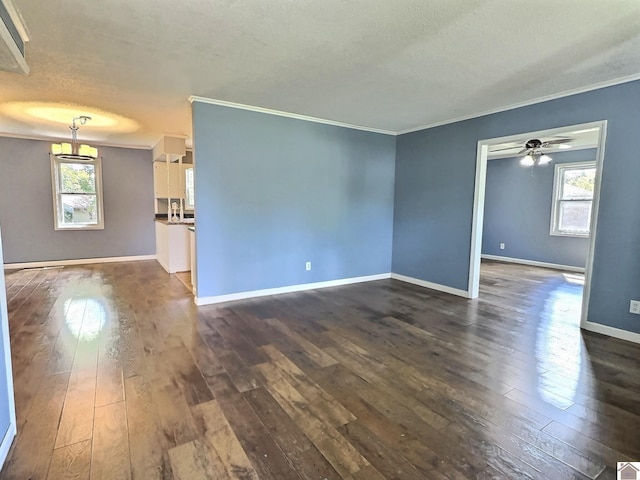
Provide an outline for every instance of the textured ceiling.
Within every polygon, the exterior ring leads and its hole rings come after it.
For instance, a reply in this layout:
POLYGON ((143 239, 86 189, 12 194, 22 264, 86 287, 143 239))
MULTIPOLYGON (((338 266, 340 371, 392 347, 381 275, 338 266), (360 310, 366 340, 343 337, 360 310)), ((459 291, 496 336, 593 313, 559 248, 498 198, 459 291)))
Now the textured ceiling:
POLYGON ((640 2, 633 0, 586 1, 582 0, 446 0, 325 0, 317 2, 306 0, 100 0, 12 0, 23 17, 31 39, 27 47, 28 77, 0 71, 0 133, 32 136, 67 136, 67 127, 11 118, 1 107, 5 102, 61 102, 81 105, 127 117, 138 124, 137 131, 83 127, 80 137, 105 143, 152 146, 163 133, 191 134, 189 95, 207 97, 396 132, 495 110, 604 82, 640 74, 640 2))

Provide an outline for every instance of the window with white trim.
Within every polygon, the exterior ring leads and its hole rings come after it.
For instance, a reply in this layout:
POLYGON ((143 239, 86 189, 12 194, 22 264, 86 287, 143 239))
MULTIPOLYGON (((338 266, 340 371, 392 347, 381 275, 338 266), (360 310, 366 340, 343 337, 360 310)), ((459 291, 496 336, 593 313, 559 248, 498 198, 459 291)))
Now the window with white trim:
POLYGON ((195 206, 195 199, 194 176, 194 169, 192 166, 185 169, 185 185, 186 189, 185 202, 185 208, 188 210, 193 210, 195 206))
POLYGON ((590 232, 596 169, 594 160, 588 162, 557 164, 555 166, 551 225, 550 235, 577 237, 588 237, 590 232))
POLYGON ((102 201, 101 175, 101 161, 99 157, 93 160, 63 159, 51 155, 54 219, 55 230, 71 230, 104 229, 102 201))

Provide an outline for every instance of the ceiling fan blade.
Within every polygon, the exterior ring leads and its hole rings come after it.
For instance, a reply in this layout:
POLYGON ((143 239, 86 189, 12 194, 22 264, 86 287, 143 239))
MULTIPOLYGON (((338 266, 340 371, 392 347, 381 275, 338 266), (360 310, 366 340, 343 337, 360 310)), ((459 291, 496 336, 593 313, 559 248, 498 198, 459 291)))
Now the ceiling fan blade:
POLYGON ((574 140, 575 139, 569 138, 563 138, 561 139, 551 140, 543 142, 543 146, 557 145, 560 144, 568 143, 574 140))
POLYGON ((529 149, 527 148, 525 148, 523 149, 516 154, 516 155, 520 155, 529 151, 529 149))
POLYGON ((491 149, 490 147, 490 153, 492 153, 509 150, 513 150, 520 147, 520 145, 516 145, 516 146, 507 147, 496 149, 491 149))

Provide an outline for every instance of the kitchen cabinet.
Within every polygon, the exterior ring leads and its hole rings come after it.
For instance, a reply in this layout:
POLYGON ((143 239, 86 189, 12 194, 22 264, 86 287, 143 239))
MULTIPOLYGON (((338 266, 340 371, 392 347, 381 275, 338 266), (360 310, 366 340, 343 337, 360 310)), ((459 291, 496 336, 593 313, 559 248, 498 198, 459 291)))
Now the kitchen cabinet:
POLYGON ((190 245, 190 257, 191 275, 192 293, 197 296, 196 287, 196 258, 195 235, 195 227, 189 227, 190 245))
POLYGON ((185 172, 184 165, 177 163, 170 163, 159 161, 161 162, 154 162, 154 194, 155 198, 184 199, 186 195, 185 172))
POLYGON ((191 252, 188 225, 184 224, 172 224, 165 221, 158 220, 155 222, 156 230, 156 252, 157 260, 160 264, 168 273, 185 272, 190 270, 191 266, 191 252))

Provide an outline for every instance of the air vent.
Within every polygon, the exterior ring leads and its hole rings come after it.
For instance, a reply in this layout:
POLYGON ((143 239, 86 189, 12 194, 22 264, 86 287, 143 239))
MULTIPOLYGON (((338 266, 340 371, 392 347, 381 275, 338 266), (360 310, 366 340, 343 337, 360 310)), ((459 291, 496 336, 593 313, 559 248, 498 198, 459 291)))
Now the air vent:
POLYGON ((28 36, 24 25, 20 16, 10 0, 0 0, 0 70, 15 72, 25 74, 29 74, 29 68, 25 59, 25 45, 28 40, 28 36))

